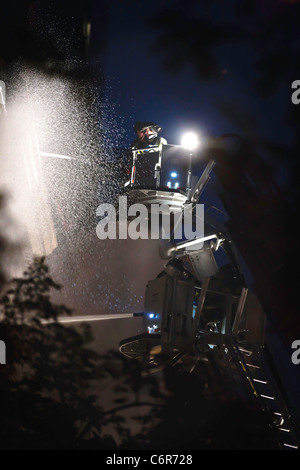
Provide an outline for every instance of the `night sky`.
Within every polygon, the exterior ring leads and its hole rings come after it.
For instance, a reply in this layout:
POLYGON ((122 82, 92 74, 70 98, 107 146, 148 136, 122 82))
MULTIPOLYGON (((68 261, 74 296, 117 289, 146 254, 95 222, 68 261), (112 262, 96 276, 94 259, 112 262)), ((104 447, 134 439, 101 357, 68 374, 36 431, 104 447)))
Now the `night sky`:
MULTIPOLYGON (((257 140, 266 139, 278 143, 289 143, 293 133, 285 120, 285 116, 290 106, 291 85, 290 78, 285 77, 278 88, 268 96, 261 96, 256 92, 255 87, 259 72, 256 65, 257 51, 253 42, 249 39, 228 41, 225 45, 217 42, 213 51, 216 61, 216 72, 214 76, 204 77, 195 66, 196 54, 188 58, 189 50, 188 46, 181 47, 174 41, 168 48, 173 54, 173 47, 180 63, 183 54, 188 60, 174 72, 168 64, 168 49, 163 49, 162 27, 157 24, 165 7, 178 12, 182 15, 182 26, 197 33, 197 26, 192 23, 192 19, 200 19, 211 25, 216 24, 229 23, 236 29, 240 18, 234 1, 225 2, 158 2, 117 1, 112 3, 110 10, 107 46, 105 57, 105 72, 125 127, 129 132, 134 120, 156 120, 163 128, 163 133, 169 142, 178 144, 183 131, 191 128, 203 135, 220 135, 230 132, 245 133, 244 123, 232 119, 221 110, 224 102, 233 109, 242 109, 245 122, 250 125, 248 129, 257 140)), ((272 21, 272 14, 278 14, 275 4, 283 6, 282 2, 254 2, 257 6, 257 11, 253 14, 252 23, 268 12, 270 21, 272 21)), ((244 19, 244 25, 247 31, 251 28, 251 22, 244 19)), ((169 9, 166 17, 171 17, 169 9)))
MULTIPOLYGON (((1 42, 0 55, 5 75, 6 68, 19 58, 43 62, 56 51, 65 59, 73 54, 83 57, 82 42, 82 19, 87 18, 91 24, 91 31, 87 66, 96 74, 103 73, 106 81, 108 96, 117 111, 117 124, 124 133, 122 139, 124 146, 129 145, 133 136, 132 126, 136 120, 156 120, 163 128, 163 134, 170 143, 180 144, 181 134, 187 129, 194 129, 204 136, 211 135, 216 136, 234 132, 252 139, 260 145, 272 142, 278 148, 291 144, 294 137, 295 111, 291 103, 291 82, 297 79, 299 39, 297 21, 300 6, 298 0, 235 1, 184 1, 176 0, 144 2, 133 0, 63 2, 29 1, 4 2, 1 24, 1 42)), ((283 173, 282 156, 274 154, 271 158, 277 172, 283 173)))

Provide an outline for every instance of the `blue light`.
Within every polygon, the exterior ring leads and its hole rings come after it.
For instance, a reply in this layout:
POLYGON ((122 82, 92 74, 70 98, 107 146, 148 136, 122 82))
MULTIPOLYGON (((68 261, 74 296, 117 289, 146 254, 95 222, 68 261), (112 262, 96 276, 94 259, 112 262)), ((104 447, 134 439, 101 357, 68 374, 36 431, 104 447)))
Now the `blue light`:
POLYGON ((151 319, 155 317, 156 316, 152 313, 151 313, 147 316, 151 319))
POLYGON ((176 172, 172 172, 170 176, 173 178, 176 178, 177 177, 177 173, 176 172))

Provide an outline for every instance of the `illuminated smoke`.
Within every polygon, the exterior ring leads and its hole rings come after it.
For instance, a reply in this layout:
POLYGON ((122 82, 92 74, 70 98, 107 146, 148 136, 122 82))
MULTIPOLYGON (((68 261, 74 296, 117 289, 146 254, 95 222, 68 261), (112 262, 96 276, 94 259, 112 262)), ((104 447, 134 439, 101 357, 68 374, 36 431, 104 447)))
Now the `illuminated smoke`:
MULTIPOLYGON (((112 145, 115 126, 113 113, 109 114, 109 104, 99 88, 88 81, 78 81, 45 74, 32 70, 21 68, 8 86, 10 92, 7 116, 1 121, 1 186, 10 197, 10 209, 15 220, 14 235, 31 247, 32 255, 50 254, 57 244, 57 238, 66 236, 73 237, 79 230, 88 228, 88 222, 92 223, 95 208, 101 199, 111 199, 113 192, 110 186, 117 183, 118 175, 111 163, 115 158, 112 145), (103 109, 106 117, 103 122, 103 109)), ((122 126, 118 122, 118 131, 122 126)))
POLYGON ((9 201, 10 213, 13 220, 11 237, 23 243, 22 257, 18 256, 12 270, 13 275, 20 275, 33 255, 46 255, 54 279, 63 286, 62 292, 54 296, 54 300, 62 301, 81 315, 88 315, 142 310, 146 283, 161 270, 161 261, 158 256, 158 243, 150 240, 114 240, 100 241, 96 235, 96 207, 102 202, 113 202, 117 195, 122 180, 121 171, 122 156, 117 152, 124 144, 125 130, 118 116, 118 105, 111 101, 109 85, 103 90, 100 85, 92 80, 73 80, 43 73, 30 69, 21 68, 16 70, 13 83, 7 83, 7 115, 1 122, 1 185, 10 195, 9 201))

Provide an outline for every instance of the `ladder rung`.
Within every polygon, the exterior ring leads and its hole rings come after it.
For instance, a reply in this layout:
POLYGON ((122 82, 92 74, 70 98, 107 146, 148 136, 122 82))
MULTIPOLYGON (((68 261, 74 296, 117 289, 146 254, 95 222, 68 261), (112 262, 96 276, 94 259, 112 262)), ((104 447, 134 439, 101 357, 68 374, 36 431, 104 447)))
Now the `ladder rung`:
POLYGON ((253 381, 259 383, 266 384, 269 382, 266 381, 253 378, 253 381))
POLYGON ((258 369, 260 369, 260 367, 255 365, 246 363, 247 366, 250 367, 258 369))
POLYGON ((244 353, 245 353, 249 356, 252 355, 252 351, 247 350, 243 348, 239 347, 239 350, 244 353))
POLYGON ((273 397, 261 394, 261 397, 264 398, 271 400, 274 400, 276 398, 274 397, 273 397))
POLYGON ((284 443, 283 445, 287 447, 294 448, 294 449, 298 449, 299 447, 300 446, 289 445, 291 444, 284 443))
MULTIPOLYGON (((276 427, 279 431, 287 433, 291 433, 291 429, 283 427, 282 426, 285 422, 284 417, 283 419, 282 413, 273 411, 273 415, 281 418, 276 420, 278 421, 276 427)), ((258 365, 247 363, 247 358, 244 362, 238 361, 241 365, 245 374, 246 372, 244 364, 249 368, 256 369, 260 370, 262 368, 258 365)), ((237 350, 243 354, 248 357, 252 356, 253 352, 237 345, 233 350, 235 353, 237 350)), ((252 387, 256 396, 260 396, 261 398, 266 400, 275 401, 275 396, 271 396, 259 393, 255 391, 253 384, 252 383, 252 387)), ((253 378, 252 381, 259 384, 268 385, 268 380, 265 379, 253 378)), ((294 449, 299 449, 299 446, 286 443, 282 443, 284 447, 294 449)), ((246 374, 246 378, 251 381, 250 377, 246 374)))

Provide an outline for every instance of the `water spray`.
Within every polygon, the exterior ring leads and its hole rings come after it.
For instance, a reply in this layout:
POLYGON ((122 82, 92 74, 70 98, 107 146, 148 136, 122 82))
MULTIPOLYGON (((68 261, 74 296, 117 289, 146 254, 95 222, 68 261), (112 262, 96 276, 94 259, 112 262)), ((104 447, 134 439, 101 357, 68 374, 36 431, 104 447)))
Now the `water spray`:
POLYGON ((121 319, 132 318, 138 316, 143 316, 145 312, 139 312, 135 313, 128 313, 110 314, 94 315, 68 316, 58 317, 57 320, 42 320, 41 322, 42 324, 65 323, 76 323, 96 321, 103 321, 108 320, 121 319))
POLYGON ((68 156, 64 155, 50 153, 44 152, 40 152, 40 155, 43 157, 62 158, 61 159, 75 160, 75 157, 68 156))

